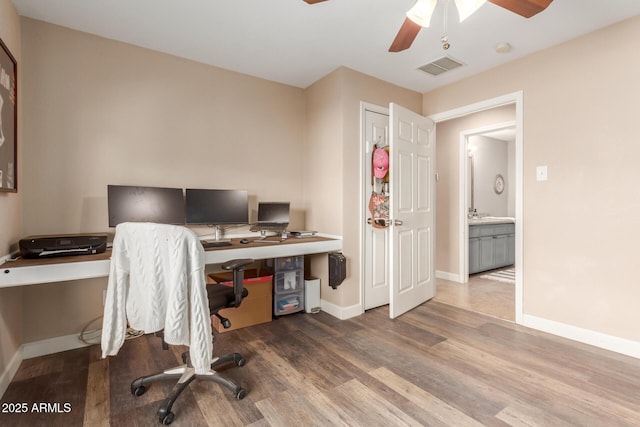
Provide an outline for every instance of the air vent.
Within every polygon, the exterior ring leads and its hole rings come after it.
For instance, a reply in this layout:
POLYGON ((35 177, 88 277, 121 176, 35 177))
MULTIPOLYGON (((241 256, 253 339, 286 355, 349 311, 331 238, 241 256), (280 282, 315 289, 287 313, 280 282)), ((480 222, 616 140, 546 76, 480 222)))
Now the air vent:
POLYGON ((431 75, 436 76, 451 70, 459 67, 463 65, 462 63, 448 56, 444 56, 437 59, 418 68, 431 75))

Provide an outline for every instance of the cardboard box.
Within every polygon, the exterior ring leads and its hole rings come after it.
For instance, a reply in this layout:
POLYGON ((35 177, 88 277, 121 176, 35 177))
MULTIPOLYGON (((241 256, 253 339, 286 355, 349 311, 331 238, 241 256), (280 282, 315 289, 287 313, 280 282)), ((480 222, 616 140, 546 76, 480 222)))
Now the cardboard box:
MULTIPOLYGON (((227 318, 231 321, 231 328, 225 329, 221 324, 219 320, 216 316, 211 316, 213 327, 220 333, 268 322, 272 321, 272 276, 266 276, 256 277, 257 273, 255 269, 249 269, 245 271, 245 278, 243 284, 249 293, 247 297, 242 300, 241 307, 224 309, 219 311, 220 315, 227 318)), ((222 283, 229 286, 233 286, 232 281, 232 272, 227 273, 209 274, 208 280, 215 283, 222 283)))

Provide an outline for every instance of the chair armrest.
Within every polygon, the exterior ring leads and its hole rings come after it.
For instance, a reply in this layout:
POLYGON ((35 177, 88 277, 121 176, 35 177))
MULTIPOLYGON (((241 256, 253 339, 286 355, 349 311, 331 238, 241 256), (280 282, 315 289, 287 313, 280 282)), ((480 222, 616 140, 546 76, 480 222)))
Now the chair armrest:
POLYGON ((254 259, 244 258, 246 259, 236 259, 228 261, 222 264, 221 267, 226 270, 235 270, 241 268, 254 262, 254 259))
POLYGON ((254 262, 254 259, 237 259, 231 260, 222 264, 222 268, 226 270, 233 270, 233 279, 234 301, 234 307, 239 307, 243 298, 242 294, 244 289, 244 267, 254 262))

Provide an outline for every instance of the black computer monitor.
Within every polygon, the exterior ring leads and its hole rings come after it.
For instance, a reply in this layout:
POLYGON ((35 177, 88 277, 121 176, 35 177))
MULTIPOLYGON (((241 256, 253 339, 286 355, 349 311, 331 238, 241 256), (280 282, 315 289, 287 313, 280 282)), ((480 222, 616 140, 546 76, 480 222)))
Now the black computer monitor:
POLYGON ((248 192, 244 190, 204 189, 186 189, 186 223, 194 225, 234 225, 247 224, 249 219, 248 196, 248 192))
POLYGON ((185 224, 184 196, 182 188, 168 188, 118 185, 108 185, 108 213, 109 227, 114 227, 121 222, 148 222, 172 224, 185 224))

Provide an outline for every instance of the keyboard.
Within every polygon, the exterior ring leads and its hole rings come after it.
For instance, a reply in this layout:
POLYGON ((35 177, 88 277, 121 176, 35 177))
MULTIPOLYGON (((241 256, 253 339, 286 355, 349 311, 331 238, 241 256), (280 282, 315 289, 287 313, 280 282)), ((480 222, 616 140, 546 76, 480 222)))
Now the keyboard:
POLYGON ((209 241, 203 240, 201 242, 204 248, 208 248, 223 247, 230 246, 233 244, 229 241, 209 241))
POLYGON ((287 225, 288 224, 254 224, 250 229, 250 231, 267 231, 280 232, 286 229, 287 225))

